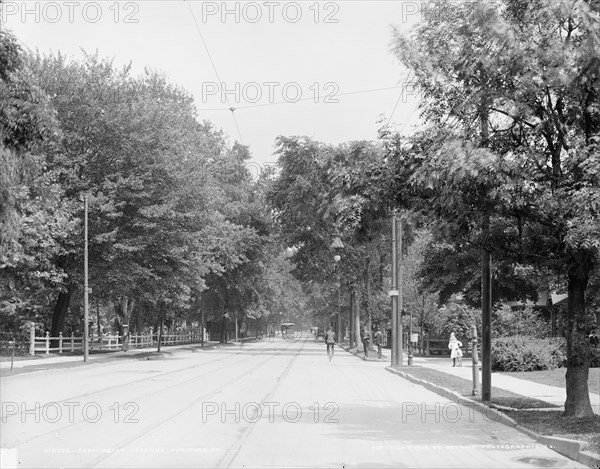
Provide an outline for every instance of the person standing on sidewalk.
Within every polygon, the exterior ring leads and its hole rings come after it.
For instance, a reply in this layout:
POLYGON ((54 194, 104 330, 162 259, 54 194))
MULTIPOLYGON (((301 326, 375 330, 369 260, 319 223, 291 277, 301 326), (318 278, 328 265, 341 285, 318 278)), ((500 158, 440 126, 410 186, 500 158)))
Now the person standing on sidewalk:
POLYGON ((331 326, 330 327, 329 326, 325 335, 325 340, 327 348, 327 352, 329 359, 330 363, 331 362, 333 357, 334 351, 334 345, 336 341, 336 335, 331 326))
POLYGON ((363 339, 362 337, 365 356, 366 357, 368 357, 368 352, 370 344, 371 337, 371 333, 367 326, 365 326, 363 330, 363 339))
POLYGON ((451 366, 455 367, 456 365, 456 359, 460 356, 462 356, 462 351, 460 351, 460 347, 462 347, 462 342, 458 341, 455 336, 455 332, 451 332, 448 347, 451 351, 451 357, 453 361, 453 365, 451 366))
POLYGON ((382 357, 382 349, 383 335, 381 330, 381 326, 378 326, 376 331, 374 335, 374 342, 377 347, 378 354, 378 358, 381 359, 382 357))

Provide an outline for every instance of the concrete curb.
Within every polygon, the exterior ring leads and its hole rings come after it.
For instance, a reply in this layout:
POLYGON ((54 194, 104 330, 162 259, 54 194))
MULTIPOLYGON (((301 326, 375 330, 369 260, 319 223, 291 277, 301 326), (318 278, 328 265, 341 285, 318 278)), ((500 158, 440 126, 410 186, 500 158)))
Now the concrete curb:
POLYGON ((585 443, 578 441, 557 437, 540 435, 519 425, 516 421, 500 411, 479 402, 474 401, 455 392, 448 389, 418 378, 400 370, 395 369, 391 367, 385 367, 387 371, 400 376, 412 382, 423 386, 433 392, 461 405, 474 408, 490 420, 495 421, 516 429, 526 434, 537 441, 560 454, 587 466, 594 468, 600 467, 600 455, 583 450, 585 443))

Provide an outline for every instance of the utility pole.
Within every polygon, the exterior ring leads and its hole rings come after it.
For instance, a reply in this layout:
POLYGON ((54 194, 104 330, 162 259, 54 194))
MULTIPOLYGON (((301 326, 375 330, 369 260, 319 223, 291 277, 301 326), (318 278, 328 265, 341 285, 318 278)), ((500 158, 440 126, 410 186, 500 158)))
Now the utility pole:
POLYGON ((99 340, 101 340, 102 334, 101 324, 100 320, 99 301, 99 299, 97 295, 96 296, 96 307, 97 325, 97 329, 99 340))
POLYGON ((410 319, 408 339, 408 366, 412 366, 413 362, 413 349, 412 334, 413 330, 412 325, 412 309, 409 311, 410 315, 410 319))
POLYGON ((349 299, 350 304, 349 305, 349 311, 350 315, 349 320, 349 347, 351 350, 354 346, 355 341, 354 338, 354 327, 355 329, 354 320, 354 309, 355 293, 353 287, 350 292, 349 299))
POLYGON ((204 330, 205 312, 204 307, 205 309, 204 296, 204 292, 201 292, 200 295, 201 320, 201 325, 200 329, 201 337, 201 347, 204 347, 204 330))
POLYGON ((392 289, 390 293, 392 305, 392 332, 391 363, 392 367, 397 367, 402 366, 403 361, 402 344, 402 322, 401 318, 402 304, 402 288, 401 281, 402 271, 400 259, 402 254, 402 233, 401 222, 394 213, 392 220, 392 289))
POLYGON ((397 277, 397 232, 396 219, 395 214, 392 217, 392 290, 390 293, 391 298, 392 320, 392 329, 391 360, 391 367, 398 367, 398 356, 396 342, 397 344, 397 335, 396 335, 398 316, 398 304, 397 290, 398 286, 397 277))
MULTIPOLYGON (((491 401, 491 315, 492 305, 491 282, 491 255, 485 246, 482 246, 481 251, 482 277, 482 372, 482 401, 491 401)), ((482 234, 484 238, 484 243, 487 242, 487 237, 490 231, 490 218, 489 213, 483 214, 482 227, 482 234)))
POLYGON ((398 352, 398 366, 403 366, 403 328, 402 319, 404 310, 403 305, 403 294, 402 283, 403 275, 402 252, 402 238, 403 234, 402 225, 402 221, 399 217, 396 221, 397 225, 397 271, 398 301, 397 324, 397 335, 398 339, 397 344, 398 352))
POLYGON ((87 195, 84 195, 84 325, 83 342, 84 362, 87 362, 89 353, 88 345, 89 323, 88 325, 89 308, 88 304, 89 298, 88 273, 88 199, 87 195))
POLYGON ((344 334, 342 322, 342 313, 341 290, 342 287, 341 282, 341 274, 339 274, 338 283, 339 281, 338 288, 338 314, 337 323, 338 327, 337 338, 340 344, 342 343, 344 338, 344 334))
MULTIPOLYGON (((490 213, 487 203, 487 187, 483 196, 484 209, 482 214, 481 231, 482 242, 481 251, 481 260, 482 312, 482 401, 491 401, 491 320, 492 300, 491 255, 488 245, 490 236, 490 213)), ((481 147, 486 148, 489 143, 489 104, 487 94, 487 88, 484 88, 481 98, 479 113, 481 124, 481 147)), ((485 73, 481 70, 481 83, 487 83, 485 73)))

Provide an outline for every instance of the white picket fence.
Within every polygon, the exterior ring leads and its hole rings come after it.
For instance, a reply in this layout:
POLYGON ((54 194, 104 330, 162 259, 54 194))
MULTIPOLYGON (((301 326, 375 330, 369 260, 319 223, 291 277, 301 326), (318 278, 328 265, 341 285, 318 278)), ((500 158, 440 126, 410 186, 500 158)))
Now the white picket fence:
MULTIPOLYGON (((49 354, 53 352, 61 353, 68 352, 83 351, 83 336, 64 336, 61 332, 58 337, 51 337, 48 331, 44 337, 37 337, 33 334, 30 335, 30 355, 41 354, 49 354), (50 346, 56 343, 56 346, 50 346)), ((123 336, 115 335, 105 335, 101 336, 91 336, 88 343, 88 347, 89 351, 97 350, 115 350, 124 349, 123 336)), ((162 338, 162 345, 170 345, 194 343, 201 343, 201 334, 199 329, 192 329, 173 333, 163 333, 162 338)), ((157 346, 158 342, 158 334, 147 333, 149 334, 130 334, 127 348, 140 348, 157 346)), ((204 341, 208 341, 208 335, 205 329, 204 334, 204 341)))

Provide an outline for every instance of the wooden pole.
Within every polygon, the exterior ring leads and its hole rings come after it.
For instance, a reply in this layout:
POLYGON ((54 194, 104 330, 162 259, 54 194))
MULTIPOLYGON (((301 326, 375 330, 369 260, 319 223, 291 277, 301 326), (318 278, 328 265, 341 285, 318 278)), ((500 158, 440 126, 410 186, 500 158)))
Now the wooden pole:
MULTIPOLYGON (((491 254, 483 245, 481 253, 482 273, 482 353, 481 362, 482 360, 482 401, 491 401, 491 314, 492 306, 491 283, 491 254)), ((484 238, 484 243, 489 233, 489 225, 490 221, 489 214, 484 214, 482 224, 482 234, 484 238)))
POLYGON ((402 318, 401 314, 402 308, 402 266, 401 262, 402 248, 402 233, 401 222, 394 213, 392 220, 392 290, 391 294, 392 308, 392 334, 391 363, 393 367, 397 367, 402 366, 403 362, 402 339, 402 318))
MULTIPOLYGON (((492 299, 491 258, 491 254, 488 246, 490 235, 490 210, 485 206, 482 216, 481 229, 482 242, 481 251, 481 268, 482 274, 481 278, 482 294, 482 394, 482 401, 491 401, 491 321, 492 299)), ((480 109, 479 110, 481 126, 481 146, 484 148, 488 147, 489 141, 489 104, 488 100, 487 89, 484 87, 481 97, 480 109)), ((481 83, 487 83, 487 78, 483 69, 480 69, 481 83)), ((484 197, 484 203, 487 204, 487 192, 484 197)))
POLYGON ((88 322, 89 318, 89 303, 88 268, 88 199, 87 195, 84 195, 84 329, 83 346, 84 358, 84 362, 87 362, 89 353, 88 344, 89 326, 88 322))
POLYGON ((403 327, 402 323, 403 301, 402 279, 403 275, 402 260, 402 238, 403 234, 402 229, 402 219, 396 219, 397 227, 397 285, 398 294, 397 327, 397 331, 398 341, 397 345, 398 349, 398 366, 403 366, 403 327))
POLYGON ((354 324, 354 309, 355 293, 353 288, 350 293, 350 304, 349 308, 350 316, 349 320, 350 324, 349 329, 349 348, 353 348, 355 343, 354 324))
MULTIPOLYGON (((391 356, 391 367, 398 367, 398 354, 397 343, 398 339, 397 334, 398 310, 398 304, 397 306, 398 299, 396 295, 392 294, 391 297, 392 321, 392 333, 391 356)), ((398 289, 397 276, 397 226, 395 213, 392 218, 392 282, 391 287, 394 292, 398 289)))
POLYGON ((204 328, 205 314, 204 307, 205 309, 204 296, 204 292, 200 293, 201 297, 200 296, 201 317, 201 347, 204 347, 204 328))

